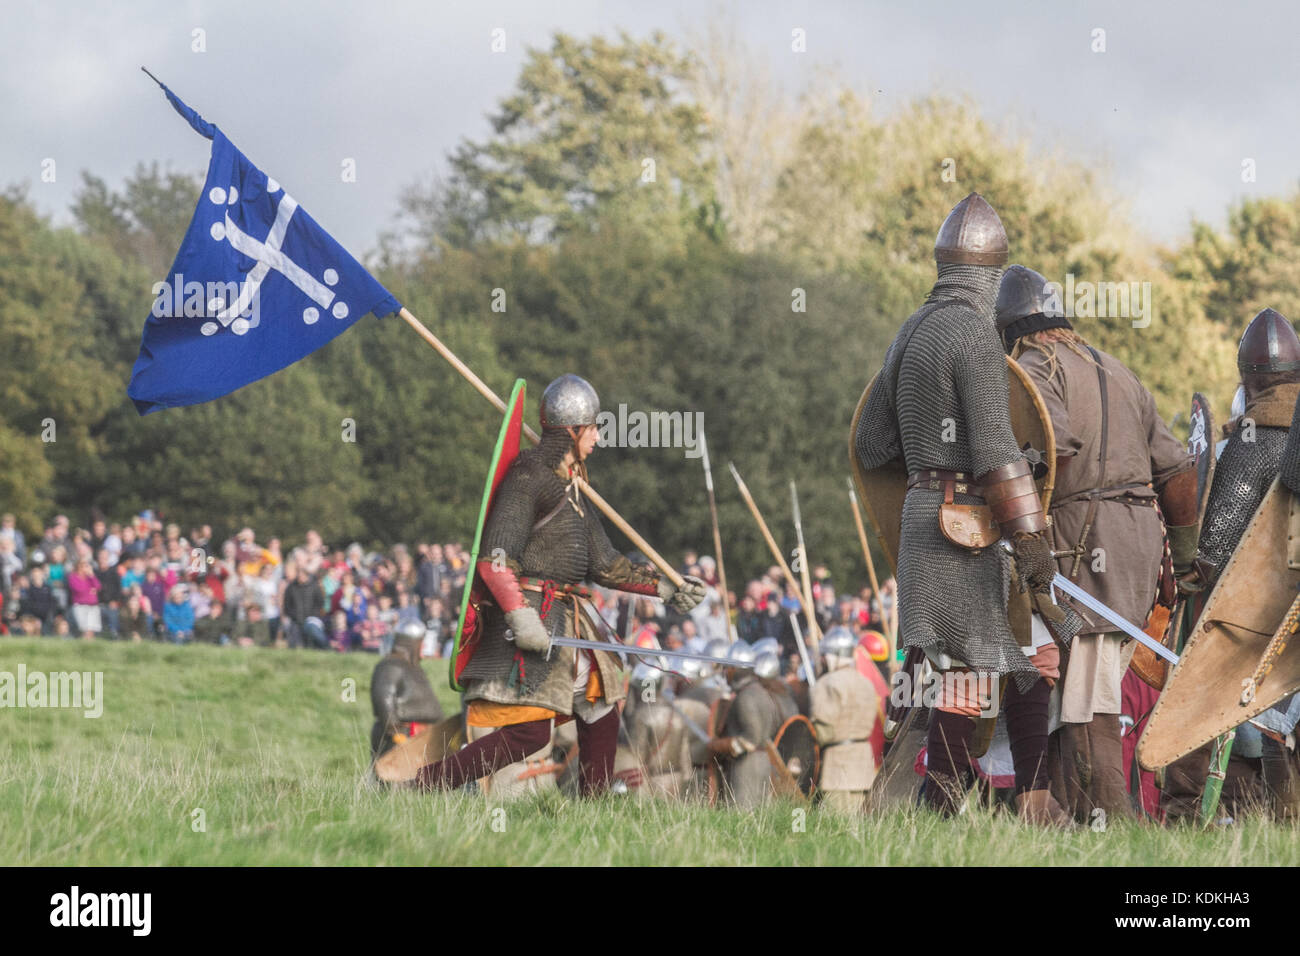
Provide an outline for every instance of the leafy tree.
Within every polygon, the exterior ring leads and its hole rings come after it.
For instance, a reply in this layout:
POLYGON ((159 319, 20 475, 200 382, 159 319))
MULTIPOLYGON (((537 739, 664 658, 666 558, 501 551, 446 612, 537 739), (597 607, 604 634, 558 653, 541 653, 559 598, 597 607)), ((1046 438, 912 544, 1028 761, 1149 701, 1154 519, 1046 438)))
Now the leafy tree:
POLYGON ((460 246, 481 239, 517 236, 544 241, 590 225, 593 211, 617 209, 620 216, 656 227, 695 215, 711 201, 711 172, 699 153, 703 119, 699 107, 679 96, 679 88, 689 73, 688 63, 659 33, 640 41, 623 34, 616 43, 598 36, 584 41, 557 33, 549 50, 530 50, 514 91, 490 118, 494 136, 483 142, 464 142, 451 156, 452 178, 436 201, 426 207, 433 219, 424 223, 426 239, 436 235, 460 246))

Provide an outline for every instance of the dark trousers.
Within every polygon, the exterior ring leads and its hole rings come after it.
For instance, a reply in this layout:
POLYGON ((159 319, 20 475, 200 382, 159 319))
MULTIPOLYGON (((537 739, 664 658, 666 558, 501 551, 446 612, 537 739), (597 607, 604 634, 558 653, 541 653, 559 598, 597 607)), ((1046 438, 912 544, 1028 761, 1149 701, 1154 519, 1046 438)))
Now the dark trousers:
MULTIPOLYGON (((1025 692, 1020 692, 1013 678, 1006 678, 1006 688, 1001 707, 1000 719, 1006 722, 1014 762, 1017 795, 1028 791, 1048 789, 1048 763, 1047 706, 1050 689, 1041 677, 1025 692)), ((975 718, 934 710, 931 715, 927 744, 926 794, 928 803, 933 809, 946 814, 956 813, 973 781, 973 760, 969 750, 975 727, 975 718)))
MULTIPOLYGON (((421 769, 417 778, 418 785, 425 790, 458 788, 470 781, 484 777, 543 748, 551 739, 550 720, 536 720, 499 728, 443 759, 421 769)), ((590 725, 576 717, 579 752, 579 786, 582 797, 594 795, 607 789, 612 775, 617 744, 619 714, 616 708, 590 725)))

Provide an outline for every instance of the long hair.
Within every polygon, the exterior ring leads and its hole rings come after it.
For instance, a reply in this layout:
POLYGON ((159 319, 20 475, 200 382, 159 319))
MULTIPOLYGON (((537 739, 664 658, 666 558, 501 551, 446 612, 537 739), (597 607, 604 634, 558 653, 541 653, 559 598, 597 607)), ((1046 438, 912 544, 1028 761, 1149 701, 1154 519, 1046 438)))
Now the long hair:
POLYGON ((1048 359, 1048 379, 1055 377, 1059 369, 1059 362, 1056 352, 1058 344, 1067 347, 1091 364, 1098 364, 1088 350, 1088 342, 1071 328, 1058 327, 1033 332, 1020 337, 1017 341, 1012 352, 1012 358, 1018 358, 1029 349, 1035 349, 1043 353, 1048 359))

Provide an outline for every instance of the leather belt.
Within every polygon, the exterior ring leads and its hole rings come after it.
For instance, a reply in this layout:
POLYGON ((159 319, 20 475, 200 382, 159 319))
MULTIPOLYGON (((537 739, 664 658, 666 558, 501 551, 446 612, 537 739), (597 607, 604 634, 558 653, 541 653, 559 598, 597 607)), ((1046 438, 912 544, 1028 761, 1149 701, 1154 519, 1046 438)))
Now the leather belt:
POLYGON ((907 485, 908 490, 918 487, 934 491, 944 491, 946 495, 954 493, 983 497, 983 490, 970 473, 939 469, 926 469, 909 474, 907 485))
POLYGON ((593 595, 590 589, 580 584, 560 585, 548 580, 522 576, 518 577, 521 589, 544 593, 549 590, 559 594, 573 595, 590 599, 593 595))

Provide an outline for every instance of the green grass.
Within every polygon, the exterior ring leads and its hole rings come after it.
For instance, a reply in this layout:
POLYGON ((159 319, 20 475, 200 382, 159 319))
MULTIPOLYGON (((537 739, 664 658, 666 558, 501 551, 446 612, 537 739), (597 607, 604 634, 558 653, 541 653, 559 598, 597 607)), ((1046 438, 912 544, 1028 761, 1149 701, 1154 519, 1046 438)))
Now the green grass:
MULTIPOLYGON (((471 794, 426 795, 381 790, 368 782, 369 674, 377 658, 364 655, 0 638, 0 672, 86 670, 104 673, 104 711, 98 720, 59 709, 0 709, 0 859, 9 864, 40 865, 264 864, 451 865, 495 864, 738 865, 1223 865, 1300 863, 1296 830, 1253 819, 1219 832, 1113 825, 1105 832, 1054 834, 1025 827, 1006 814, 978 811, 951 822, 914 810, 852 820, 779 802, 755 813, 614 797, 583 803, 553 793, 501 806, 471 794), (344 700, 344 681, 355 679, 355 703, 344 700), (204 828, 195 831, 197 809, 202 809, 204 828)), ((425 663, 449 713, 457 704, 438 662, 425 663)))

